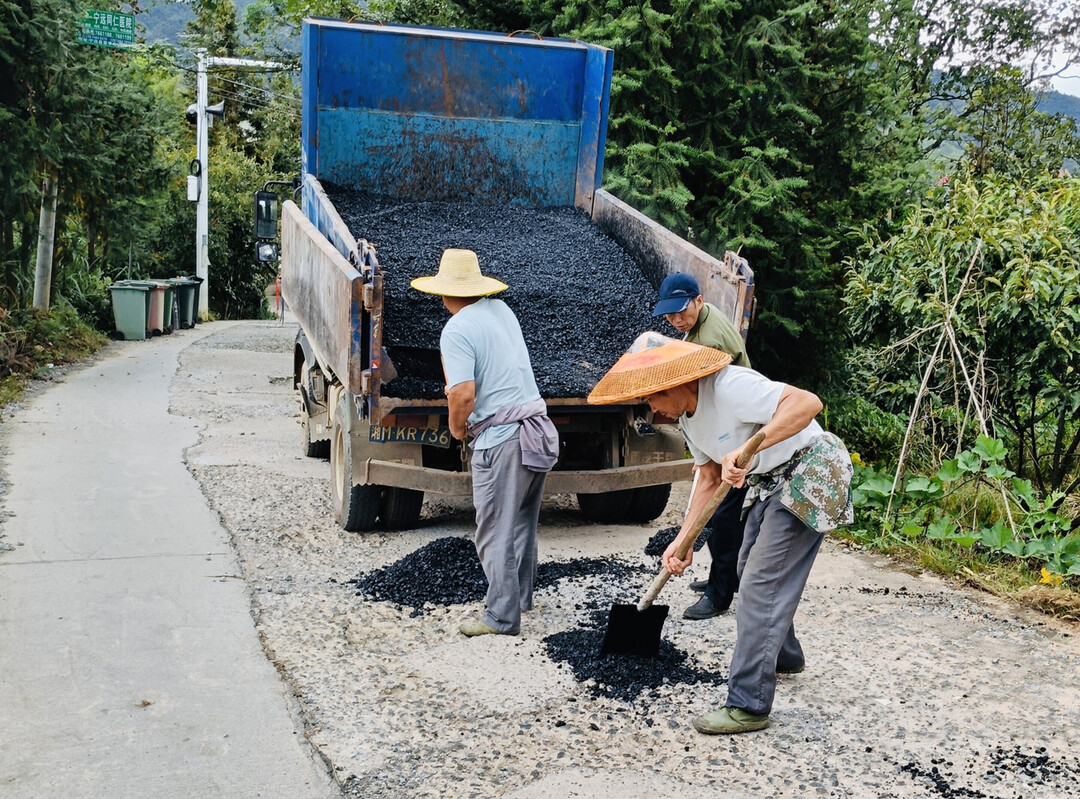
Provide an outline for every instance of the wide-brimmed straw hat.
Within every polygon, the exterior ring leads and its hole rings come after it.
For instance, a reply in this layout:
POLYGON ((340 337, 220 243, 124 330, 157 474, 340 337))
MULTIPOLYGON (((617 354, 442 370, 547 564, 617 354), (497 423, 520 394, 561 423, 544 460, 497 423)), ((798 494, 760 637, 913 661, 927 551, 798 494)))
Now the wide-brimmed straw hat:
POLYGON ((639 336, 627 351, 601 379, 586 399, 591 404, 612 404, 633 401, 692 381, 719 371, 731 363, 731 356, 720 350, 666 337, 652 330, 639 336))
POLYGON ((488 296, 505 290, 509 287, 499 280, 485 276, 481 273, 476 252, 464 249, 446 249, 442 256, 437 275, 421 277, 411 280, 411 285, 414 289, 434 295, 465 298, 488 296))

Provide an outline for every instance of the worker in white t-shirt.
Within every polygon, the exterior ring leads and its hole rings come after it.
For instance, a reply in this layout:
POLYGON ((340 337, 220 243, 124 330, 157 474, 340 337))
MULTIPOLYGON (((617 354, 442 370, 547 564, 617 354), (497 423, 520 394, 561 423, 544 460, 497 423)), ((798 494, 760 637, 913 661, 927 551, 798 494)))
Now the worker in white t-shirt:
POLYGON ((825 532, 854 520, 849 488, 853 471, 849 454, 839 438, 823 430, 815 420, 823 405, 814 393, 768 379, 752 369, 730 365, 731 357, 723 352, 650 332, 643 334, 598 383, 588 398, 594 404, 645 402, 656 412, 678 420, 699 472, 683 527, 663 556, 664 566, 674 575, 680 575, 693 561, 692 547, 683 560, 674 553, 722 483, 737 487, 750 483, 744 538, 739 555, 739 592, 736 604, 736 643, 729 672, 727 701, 723 707, 693 719, 696 730, 708 734, 740 733, 768 727, 778 673, 801 672, 806 660, 793 626, 794 615, 825 532), (757 432, 765 435, 757 453, 744 470, 735 465, 743 447, 757 432))

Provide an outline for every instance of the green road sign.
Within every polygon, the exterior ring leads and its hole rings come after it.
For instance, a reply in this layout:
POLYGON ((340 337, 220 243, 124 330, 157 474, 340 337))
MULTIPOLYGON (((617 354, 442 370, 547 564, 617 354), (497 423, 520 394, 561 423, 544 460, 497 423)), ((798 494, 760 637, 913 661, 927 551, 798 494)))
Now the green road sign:
POLYGON ((115 48, 125 48, 134 45, 134 15, 110 11, 88 10, 80 23, 77 38, 78 43, 115 48))

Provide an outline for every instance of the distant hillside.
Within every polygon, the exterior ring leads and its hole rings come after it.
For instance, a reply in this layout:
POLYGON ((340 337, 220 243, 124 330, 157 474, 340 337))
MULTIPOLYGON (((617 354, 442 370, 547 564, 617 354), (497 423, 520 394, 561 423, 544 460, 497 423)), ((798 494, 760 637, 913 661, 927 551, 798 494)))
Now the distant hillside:
MULTIPOLYGON (((186 24, 194 18, 194 13, 188 3, 165 0, 154 0, 152 4, 136 17, 136 24, 143 27, 145 31, 140 33, 147 43, 165 42, 172 44, 179 44, 186 24)), ((242 21, 244 10, 255 0, 234 0, 238 9, 238 21, 242 21)))
POLYGON ((1080 97, 1056 92, 1051 92, 1046 99, 1039 103, 1038 110, 1044 113, 1051 114, 1061 114, 1072 117, 1080 124, 1080 97))

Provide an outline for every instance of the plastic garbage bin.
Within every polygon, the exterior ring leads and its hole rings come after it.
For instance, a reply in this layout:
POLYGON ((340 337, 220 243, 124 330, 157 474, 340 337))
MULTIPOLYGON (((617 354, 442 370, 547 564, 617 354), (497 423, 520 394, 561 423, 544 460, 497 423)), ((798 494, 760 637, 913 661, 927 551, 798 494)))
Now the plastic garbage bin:
POLYGON ((174 305, 175 296, 174 287, 170 281, 166 280, 152 280, 151 283, 164 292, 161 298, 162 308, 161 326, 160 331, 164 334, 171 333, 175 326, 174 305))
POLYGON ((190 277, 178 277, 166 281, 173 285, 176 303, 177 317, 173 327, 189 328, 194 327, 197 310, 197 290, 199 283, 190 277))
POLYGON ((149 308, 147 318, 147 336, 164 333, 165 295, 166 286, 155 281, 138 280, 117 281, 116 285, 143 286, 149 290, 149 308))
POLYGON ((116 331, 126 340, 145 340, 148 335, 148 316, 150 305, 151 286, 134 284, 129 281, 122 281, 109 286, 112 301, 116 331))
POLYGON ((193 327, 198 321, 199 310, 200 304, 200 299, 201 285, 204 281, 204 279, 196 275, 188 275, 187 278, 195 282, 194 306, 193 323, 193 327))

